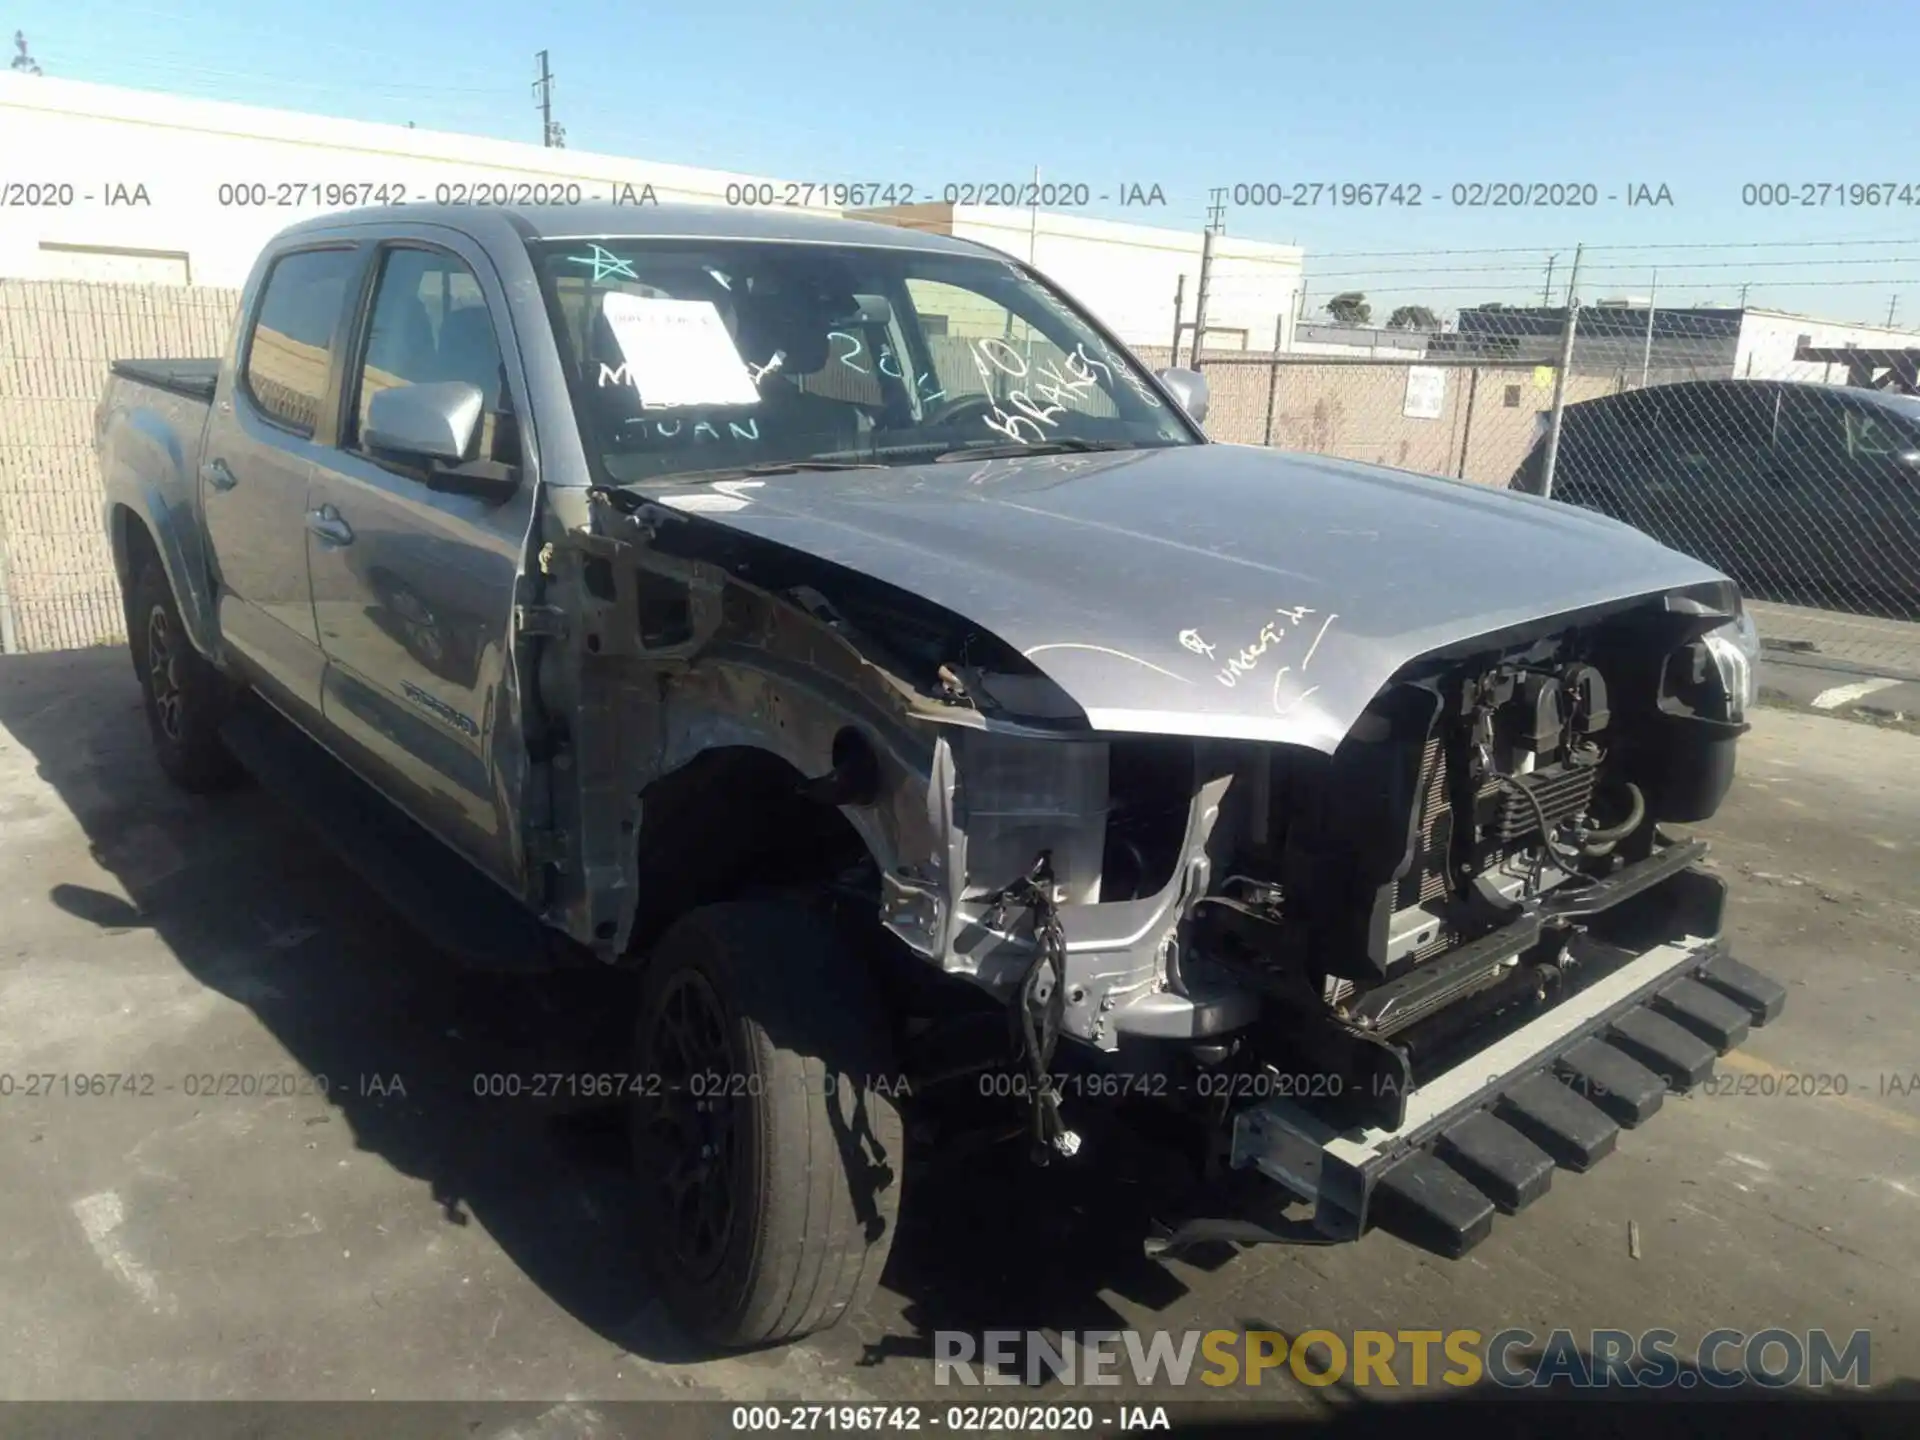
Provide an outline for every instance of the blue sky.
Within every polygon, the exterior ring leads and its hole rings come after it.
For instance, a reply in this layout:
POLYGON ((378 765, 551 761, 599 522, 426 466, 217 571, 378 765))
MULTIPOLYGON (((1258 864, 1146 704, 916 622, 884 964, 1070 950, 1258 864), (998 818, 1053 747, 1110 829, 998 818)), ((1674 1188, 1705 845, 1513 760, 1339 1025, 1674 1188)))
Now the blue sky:
POLYGON ((1128 0, 976 0, 937 7, 876 0, 702 0, 702 4, 522 6, 484 0, 273 8, 224 0, 8 0, 0 27, 23 29, 47 74, 537 142, 533 52, 548 49, 569 147, 798 179, 942 183, 1027 178, 1088 183, 1096 194, 1130 182, 1163 187, 1165 209, 1086 212, 1198 229, 1213 186, 1303 180, 1417 182, 1429 196, 1422 209, 1228 209, 1228 232, 1306 245, 1313 295, 1356 285, 1380 301, 1537 303, 1549 252, 1561 285, 1576 241, 1594 247, 1581 297, 1646 293, 1655 266, 1662 300, 1732 302, 1745 281, 1753 303, 1878 322, 1899 292, 1899 319, 1920 326, 1920 173, 1909 126, 1912 34, 1888 10, 1812 3, 1531 3, 1167 4, 1128 0), (1433 190, 1473 181, 1593 182, 1603 197, 1639 184, 1670 187, 1672 206, 1557 211, 1465 209, 1433 203, 1433 190), (1889 181, 1910 187, 1916 204, 1884 208, 1743 206, 1741 185, 1754 182, 1889 181))

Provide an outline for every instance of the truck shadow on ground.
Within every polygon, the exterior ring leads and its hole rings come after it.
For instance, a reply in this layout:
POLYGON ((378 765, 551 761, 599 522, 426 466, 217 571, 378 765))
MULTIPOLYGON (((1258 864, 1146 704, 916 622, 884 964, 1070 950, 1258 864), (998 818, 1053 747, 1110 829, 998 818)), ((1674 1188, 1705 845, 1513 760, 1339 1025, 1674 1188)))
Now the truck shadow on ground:
MULTIPOLYGON (((281 804, 255 786, 208 798, 174 792, 153 761, 137 688, 123 649, 101 649, 0 659, 0 723, 31 755, 41 776, 79 823, 102 871, 55 886, 48 899, 67 914, 108 930, 150 929, 195 980, 245 1005, 293 1062, 329 1085, 324 1120, 349 1125, 357 1147, 425 1185, 447 1225, 481 1224, 507 1257, 558 1304, 599 1333, 645 1358, 669 1362, 704 1358, 662 1318, 645 1279, 646 1236, 635 1219, 623 1113, 579 1098, 576 1084, 539 1078, 620 1073, 627 1066, 637 988, 631 977, 595 970, 520 977, 473 974, 440 954, 386 907, 281 804)), ((1032 1168, 1019 1141, 978 1152, 908 1155, 907 1210, 882 1293, 866 1313, 815 1341, 830 1360, 867 1367, 931 1356, 934 1329, 1108 1328, 1121 1323, 1102 1291, 1160 1310, 1187 1288, 1141 1250, 1147 1194, 1125 1164, 1032 1168)), ((1189 1263, 1219 1264, 1225 1252, 1189 1257, 1189 1263)))

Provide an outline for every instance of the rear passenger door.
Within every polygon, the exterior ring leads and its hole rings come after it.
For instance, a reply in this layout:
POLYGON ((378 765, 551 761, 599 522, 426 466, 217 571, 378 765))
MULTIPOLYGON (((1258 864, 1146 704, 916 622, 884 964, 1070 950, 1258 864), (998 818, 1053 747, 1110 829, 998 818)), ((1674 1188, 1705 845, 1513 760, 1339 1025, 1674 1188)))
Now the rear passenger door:
POLYGON ((253 301, 226 388, 217 393, 200 475, 199 490, 218 588, 218 614, 223 642, 277 701, 303 721, 312 722, 319 708, 323 661, 310 597, 304 517, 308 488, 329 457, 335 437, 328 397, 349 314, 347 299, 363 257, 351 242, 288 250, 274 258, 253 301))
POLYGON ((482 389, 483 411, 471 457, 521 465, 518 417, 529 412, 500 282, 482 252, 461 237, 439 242, 383 241, 371 261, 343 382, 340 437, 308 499, 315 518, 307 549, 320 642, 328 659, 323 710, 331 733, 401 806, 495 877, 512 884, 511 801, 517 799, 518 756, 495 754, 493 743, 516 701, 510 692, 510 613, 531 515, 532 485, 525 481, 504 500, 434 489, 424 468, 365 447, 360 436, 372 396, 387 386, 464 380, 482 389))

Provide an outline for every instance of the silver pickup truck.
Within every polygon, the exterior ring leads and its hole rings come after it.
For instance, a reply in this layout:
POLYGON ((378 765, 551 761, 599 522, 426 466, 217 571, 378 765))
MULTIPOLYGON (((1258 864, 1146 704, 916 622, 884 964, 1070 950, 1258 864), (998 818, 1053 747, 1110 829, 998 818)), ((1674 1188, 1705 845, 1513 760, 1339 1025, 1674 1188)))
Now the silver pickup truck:
POLYGON ((1088 312, 1031 268, 981 246, 853 220, 705 209, 398 209, 340 213, 289 228, 259 257, 222 360, 121 362, 96 418, 106 517, 154 741, 167 774, 196 791, 251 773, 290 801, 438 944, 483 966, 639 965, 633 1065, 619 1082, 663 1294, 689 1329, 718 1347, 777 1342, 835 1323, 879 1278, 903 1192, 903 1112, 1027 1136, 1036 1161, 1098 1166, 1113 1127, 1153 1136, 1192 1183, 1143 1238, 1158 1253, 1195 1242, 1353 1239, 1374 1225, 1453 1256, 1546 1191, 1555 1169, 1583 1170, 1784 1004, 1782 987, 1733 960, 1721 936, 1725 888, 1678 826, 1711 816, 1731 783, 1758 647, 1731 581, 1621 524, 1545 500, 1373 467, 1207 441, 1202 376, 1148 370, 1088 312))

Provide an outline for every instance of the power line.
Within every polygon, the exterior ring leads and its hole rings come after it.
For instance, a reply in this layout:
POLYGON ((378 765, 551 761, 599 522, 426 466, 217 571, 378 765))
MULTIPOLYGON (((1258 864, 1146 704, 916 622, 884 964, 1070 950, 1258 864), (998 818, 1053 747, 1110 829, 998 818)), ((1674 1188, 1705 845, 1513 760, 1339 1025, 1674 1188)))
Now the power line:
MULTIPOLYGON (((1506 293, 1538 294, 1540 288, 1535 281, 1511 284, 1462 282, 1454 284, 1403 284, 1384 288, 1391 294, 1418 294, 1443 292, 1506 293)), ((1911 285, 1920 281, 1905 277, 1870 277, 1866 278, 1798 281, 1783 279, 1765 283, 1765 288, 1786 289, 1911 285)), ((1699 282, 1697 288, 1734 290, 1737 283, 1730 280, 1716 283, 1712 281, 1699 282)), ((1216 277, 1215 288, 1230 279, 1258 281, 1262 276, 1216 277)), ((1329 277, 1311 275, 1310 280, 1318 281, 1329 277)))
MULTIPOLYGON (((1794 249, 1856 245, 1895 245, 1920 243, 1920 238, 1861 238, 1814 241, 1727 242, 1679 242, 1588 246, 1588 251, 1649 251, 1717 249, 1794 249)), ((1456 248, 1381 251, 1317 251, 1322 258, 1390 258, 1412 256, 1486 255, 1506 254, 1544 256, 1550 251, 1547 245, 1456 248)))
POLYGON ((514 93, 510 87, 497 87, 490 90, 472 86, 409 85, 403 82, 336 82, 287 78, 250 71, 237 71, 186 64, 147 61, 143 59, 127 69, 136 76, 144 71, 205 79, 253 81, 272 90, 294 89, 353 95, 378 94, 435 95, 466 98, 478 105, 485 104, 488 94, 503 96, 514 93))
MULTIPOLYGON (((218 26, 219 38, 248 37, 272 40, 277 48, 303 54, 321 50, 349 54, 387 67, 416 58, 398 47, 383 49, 299 33, 289 33, 285 28, 239 25, 223 17, 218 26)), ((166 21, 165 35, 174 40, 192 37, 179 12, 115 4, 109 14, 64 0, 59 10, 63 18, 105 26, 124 26, 125 17, 137 16, 166 21)), ((432 73, 448 81, 470 80, 475 87, 503 94, 512 88, 489 82, 497 80, 497 69, 453 68, 436 57, 432 73)), ((143 38, 135 42, 141 54, 178 56, 184 52, 157 50, 143 38)))
MULTIPOLYGON (((1660 267, 1676 270, 1732 270, 1744 273, 1753 269, 1871 265, 1920 261, 1920 255, 1765 261, 1746 261, 1736 260, 1665 263, 1660 267)), ((1448 275, 1480 273, 1510 274, 1525 268, 1512 265, 1448 266, 1310 272, 1315 280, 1351 278, 1374 279, 1393 276, 1448 275)), ((1645 273, 1643 264, 1623 264, 1611 265, 1583 265, 1583 271, 1590 275, 1599 272, 1645 273)), ((1549 256, 1546 288, 1551 289, 1552 260, 1549 256)))

